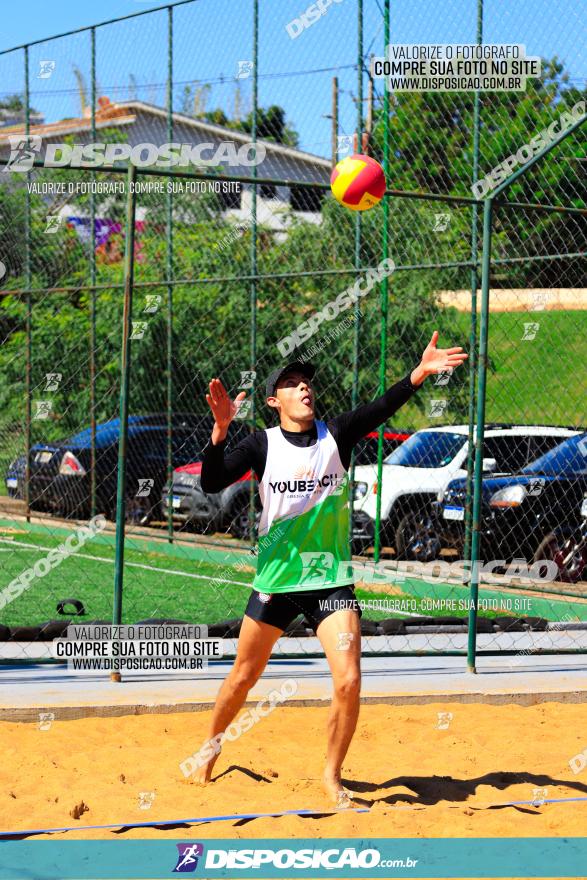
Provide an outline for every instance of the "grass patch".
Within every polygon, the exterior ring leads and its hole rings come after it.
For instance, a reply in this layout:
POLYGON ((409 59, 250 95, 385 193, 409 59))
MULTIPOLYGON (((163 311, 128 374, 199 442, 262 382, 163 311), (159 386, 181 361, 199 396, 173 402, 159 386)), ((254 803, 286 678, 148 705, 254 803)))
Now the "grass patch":
MULTIPOLYGON (((490 366, 487 379, 486 421, 509 422, 524 424, 582 425, 586 422, 583 387, 580 379, 581 367, 587 360, 587 311, 583 310, 503 312, 490 314, 488 347, 490 366), (539 327, 533 340, 524 340, 524 324, 538 323, 539 327)), ((427 415, 427 409, 421 410, 409 402, 395 417, 394 426, 418 429, 434 423, 427 415)), ((440 340, 440 344, 460 344, 468 351, 470 328, 470 313, 457 313, 451 339, 440 340)), ((432 397, 449 397, 444 388, 437 388, 431 382, 425 389, 425 395, 432 397)), ((460 421, 449 407, 444 418, 437 421, 445 423, 460 421)), ((466 371, 461 368, 461 375, 466 377, 466 371)), ((468 421, 465 412, 461 421, 468 421)))
MULTIPOLYGON (((125 551, 122 622, 128 624, 150 618, 182 619, 195 624, 210 624, 242 616, 248 600, 254 576, 253 566, 235 567, 235 557, 229 562, 205 560, 181 555, 182 547, 175 547, 172 554, 164 543, 159 550, 151 544, 148 550, 129 538, 125 551)), ((0 610, 0 623, 9 626, 36 625, 57 617, 56 606, 58 601, 73 598, 81 600, 87 615, 77 618, 80 623, 93 619, 111 620, 114 590, 114 543, 98 536, 46 574, 31 581, 31 586, 0 610)), ((366 584, 357 587, 357 598, 366 601, 378 600, 387 603, 383 608, 364 608, 363 614, 366 619, 379 620, 387 617, 434 616, 466 617, 468 613, 468 590, 455 585, 408 578, 390 591, 366 584), (430 608, 430 599, 443 602, 439 607, 430 608), (400 602, 396 611, 389 603, 400 602)), ((25 532, 19 535, 0 527, 0 590, 63 542, 66 532, 60 534, 25 532)), ((499 591, 482 591, 482 595, 498 596, 500 604, 498 611, 481 611, 482 615, 490 617, 500 614, 544 616, 555 621, 570 610, 581 611, 581 617, 587 616, 587 607, 552 597, 532 598, 528 608, 525 593, 506 588, 499 591)))
MULTIPOLYGON (((127 544, 125 554, 122 623, 131 623, 147 618, 176 618, 204 624, 242 615, 250 592, 250 588, 239 584, 252 583, 253 573, 236 571, 228 584, 219 582, 230 578, 231 570, 224 565, 188 559, 135 549, 127 544)), ((59 599, 76 598, 84 604, 87 619, 111 619, 114 589, 114 547, 99 542, 88 541, 79 552, 64 560, 43 577, 34 579, 28 589, 0 611, 0 623, 10 626, 38 624, 57 617, 56 606, 59 599)), ((45 548, 56 547, 64 540, 60 536, 27 534, 8 543, 0 542, 0 589, 47 554, 45 548)))

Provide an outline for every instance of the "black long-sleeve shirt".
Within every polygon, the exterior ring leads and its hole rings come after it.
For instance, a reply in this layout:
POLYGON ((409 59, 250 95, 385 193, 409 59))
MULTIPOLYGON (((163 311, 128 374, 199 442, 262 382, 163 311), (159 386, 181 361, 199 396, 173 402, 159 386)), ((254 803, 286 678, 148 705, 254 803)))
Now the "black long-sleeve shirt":
MULTIPOLYGON (((327 428, 336 441, 343 466, 348 470, 353 448, 364 435, 374 430, 386 421, 404 404, 411 398, 419 386, 412 385, 410 378, 411 373, 391 387, 381 396, 374 400, 326 421, 327 428)), ((201 473, 201 490, 209 494, 218 492, 240 479, 251 468, 260 480, 263 476, 267 455, 267 436, 264 430, 258 430, 244 438, 229 452, 225 451, 225 440, 215 446, 210 442, 204 452, 201 473)), ((281 429, 284 438, 297 447, 308 447, 317 443, 317 430, 315 422, 309 430, 298 432, 281 429)))

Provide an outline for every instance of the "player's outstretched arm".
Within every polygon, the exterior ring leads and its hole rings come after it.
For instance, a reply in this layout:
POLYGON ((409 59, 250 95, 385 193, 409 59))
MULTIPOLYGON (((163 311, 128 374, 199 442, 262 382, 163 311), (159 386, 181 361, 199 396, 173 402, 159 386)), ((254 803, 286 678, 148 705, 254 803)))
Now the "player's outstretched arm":
POLYGON ((224 444, 230 424, 235 417, 239 402, 245 398, 245 392, 240 392, 233 402, 230 398, 220 379, 213 379, 209 384, 209 393, 205 396, 214 417, 211 441, 204 451, 201 472, 201 489, 206 493, 217 493, 239 479, 252 467, 258 473, 262 463, 260 456, 262 452, 254 435, 249 435, 229 452, 225 451, 224 444))
POLYGON ((238 405, 246 396, 246 392, 243 391, 238 394, 234 401, 231 400, 221 380, 214 378, 209 384, 209 394, 206 394, 206 398, 214 417, 214 424, 212 432, 212 444, 217 445, 223 441, 226 437, 229 425, 234 418, 238 409, 238 405))
POLYGON ((437 349, 438 331, 434 331, 430 342, 424 351, 420 363, 410 374, 390 387, 383 395, 368 403, 360 405, 354 410, 343 413, 329 422, 329 427, 336 437, 339 448, 345 454, 351 455, 349 451, 363 436, 386 422, 414 395, 427 376, 459 366, 468 356, 461 347, 437 349))
POLYGON ((450 369, 454 369, 462 364, 468 355, 463 352, 463 347, 455 347, 444 349, 437 348, 437 343, 439 335, 438 331, 434 331, 430 341, 423 353, 420 364, 413 370, 410 376, 410 380, 414 386, 418 386, 425 380, 427 376, 441 372, 450 369))

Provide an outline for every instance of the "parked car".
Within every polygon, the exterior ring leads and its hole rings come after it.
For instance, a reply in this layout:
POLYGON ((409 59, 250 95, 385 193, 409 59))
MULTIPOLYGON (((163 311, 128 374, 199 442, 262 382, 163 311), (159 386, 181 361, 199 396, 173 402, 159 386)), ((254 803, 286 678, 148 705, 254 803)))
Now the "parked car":
POLYGON ((8 496, 12 498, 21 499, 25 497, 26 458, 26 455, 22 454, 12 461, 8 466, 5 478, 5 482, 7 489, 8 496))
MULTIPOLYGON (((480 557, 510 560, 517 558, 535 561, 555 558, 568 541, 579 544, 578 536, 584 532, 583 515, 587 513, 584 498, 587 488, 587 433, 581 433, 567 439, 513 475, 483 479, 480 530, 480 557)), ((439 493, 437 527, 443 541, 460 548, 464 539, 464 511, 466 482, 463 478, 451 481, 444 491, 439 493)), ((575 560, 572 577, 577 573, 578 564, 575 560)), ((571 548, 570 543, 566 549, 567 554, 571 548)))
MULTIPOLYGON (((258 523, 261 505, 255 475, 249 470, 237 481, 218 493, 205 494, 201 488, 201 472, 202 462, 198 461, 175 469, 173 475, 171 494, 173 518, 202 532, 227 532, 240 539, 246 539, 250 532, 249 520, 250 490, 251 480, 255 486, 255 499, 258 523)), ((168 484, 163 487, 161 499, 162 509, 166 510, 168 501, 168 484)))
MULTIPOLYGON (((417 431, 385 460, 382 476, 381 495, 381 537, 383 546, 393 546, 398 558, 428 561, 437 558, 442 545, 432 507, 438 496, 453 478, 465 477, 468 451, 468 425, 429 427, 417 431)), ((516 472, 564 439, 577 433, 574 429, 561 427, 491 424, 486 426, 483 467, 486 473, 509 473, 516 472)), ((353 530, 353 551, 360 553, 374 542, 377 495, 377 467, 372 465, 355 468, 353 530)))
POLYGON ((558 580, 568 583, 574 583, 587 576, 587 493, 583 498, 579 514, 581 519, 579 527, 570 533, 568 528, 561 529, 557 527, 542 543, 538 556, 539 560, 545 559, 554 561, 558 569, 558 580))
MULTIPOLYGON (((373 464, 377 464, 378 436, 378 431, 367 433, 356 446, 354 452, 354 456, 355 466, 373 464)), ((387 458, 396 449, 410 436, 410 432, 401 432, 390 430, 385 430, 383 437, 383 459, 387 458)))
MULTIPOLYGON (((90 427, 62 442, 32 446, 30 457, 31 478, 30 483, 31 506, 65 516, 85 518, 90 514, 91 492, 91 436, 90 427)), ((144 524, 161 517, 160 498, 167 471, 167 418, 165 413, 129 416, 126 464, 126 516, 129 521, 144 524)), ((96 426, 96 490, 97 510, 115 520, 117 487, 119 418, 96 426)), ((172 423, 172 462, 177 466, 198 458, 210 435, 211 419, 193 414, 175 414, 172 423)))
MULTIPOLYGON (((250 470, 239 480, 221 492, 207 495, 202 492, 200 484, 201 462, 197 461, 174 469, 171 493, 171 504, 174 518, 182 523, 191 525, 201 531, 218 532, 227 532, 240 539, 247 539, 250 531, 249 516, 251 480, 257 485, 256 476, 250 470)), ((356 447, 355 456, 360 464, 377 461, 378 432, 371 432, 364 437, 356 447)), ((384 431, 384 453, 388 454, 399 446, 409 435, 404 432, 384 431)), ((168 501, 168 485, 164 486, 161 499, 162 509, 166 510, 168 501)), ((255 490, 256 521, 260 518, 260 498, 255 490)))

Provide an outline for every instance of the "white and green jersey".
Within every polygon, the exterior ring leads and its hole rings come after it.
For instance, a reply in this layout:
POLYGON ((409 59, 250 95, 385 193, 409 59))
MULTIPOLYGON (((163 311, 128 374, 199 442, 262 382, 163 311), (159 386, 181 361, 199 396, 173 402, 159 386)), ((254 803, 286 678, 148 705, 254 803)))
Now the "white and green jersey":
POLYGON ((352 582, 352 567, 338 563, 350 561, 349 532, 349 485, 348 474, 341 461, 337 444, 324 422, 316 420, 317 442, 309 447, 294 447, 283 435, 280 427, 267 429, 267 459, 259 490, 263 507, 259 528, 259 544, 258 567, 253 588, 265 594, 341 586, 352 582))
MULTIPOLYGON (((216 504, 222 508, 224 488, 230 493, 231 486, 251 469, 259 480, 259 492, 263 505, 259 534, 258 570, 253 587, 261 593, 275 593, 343 586, 353 583, 349 542, 349 490, 348 473, 353 449, 360 439, 390 418, 415 392, 408 375, 375 400, 323 422, 316 419, 311 429, 299 432, 286 430, 280 427, 254 431, 227 452, 224 441, 216 445, 210 443, 204 452, 201 474, 201 490, 207 494, 217 493, 216 504)), ((231 509, 227 498, 226 509, 231 509)))

